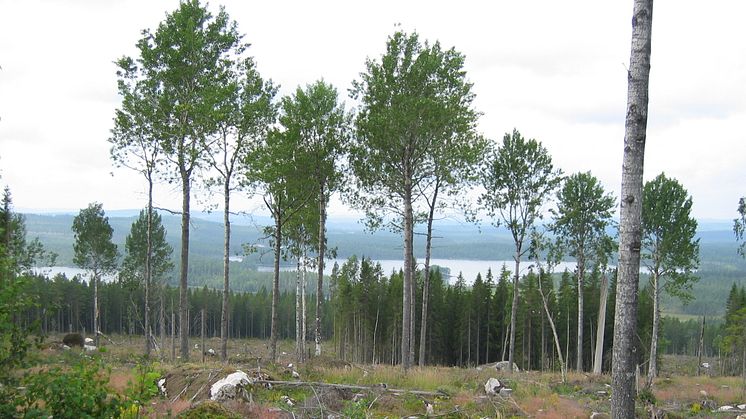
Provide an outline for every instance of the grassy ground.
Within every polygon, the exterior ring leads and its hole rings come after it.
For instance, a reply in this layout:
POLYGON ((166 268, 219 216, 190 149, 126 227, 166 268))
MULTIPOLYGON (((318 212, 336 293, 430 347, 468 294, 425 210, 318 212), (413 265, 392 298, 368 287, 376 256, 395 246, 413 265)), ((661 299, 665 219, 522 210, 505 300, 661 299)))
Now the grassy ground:
MULTIPOLYGON (((558 373, 525 372, 506 374, 491 369, 436 367, 414 368, 405 374, 400 367, 384 365, 355 365, 324 356, 294 367, 302 381, 371 386, 369 391, 326 388, 312 385, 290 386, 277 385, 270 389, 255 384, 248 391, 249 401, 236 401, 218 406, 208 402, 210 384, 238 369, 263 379, 294 381, 288 363, 294 363, 292 341, 280 342, 280 362, 269 363, 267 342, 258 340, 232 340, 229 344, 230 361, 227 365, 209 357, 202 363, 201 349, 193 347, 200 340, 191 339, 190 361, 170 360, 170 347, 164 359, 150 364, 150 368, 166 379, 167 395, 153 398, 141 410, 144 417, 232 417, 313 417, 394 417, 425 416, 427 403, 433 405, 433 415, 444 417, 491 417, 588 418, 592 412, 609 412, 610 376, 570 373, 567 383, 562 383, 558 373), (510 397, 486 396, 483 385, 491 377, 498 378, 514 391, 510 397), (388 389, 416 390, 438 394, 394 393, 380 389, 379 383, 385 383, 388 389)), ((746 402, 743 380, 732 377, 691 376, 696 369, 696 359, 683 357, 664 357, 663 370, 648 400, 654 400, 653 409, 673 417, 718 417, 711 409, 722 405, 746 402)), ((109 383, 113 392, 124 395, 142 373, 142 339, 115 336, 100 354, 111 369, 109 383)), ((50 344, 35 355, 41 367, 68 362, 70 355, 50 344)), ((206 348, 219 348, 219 340, 215 338, 207 341, 206 348)), ((640 403, 640 415, 649 415, 650 406, 640 403)), ((736 417, 724 413, 722 417, 736 417)))

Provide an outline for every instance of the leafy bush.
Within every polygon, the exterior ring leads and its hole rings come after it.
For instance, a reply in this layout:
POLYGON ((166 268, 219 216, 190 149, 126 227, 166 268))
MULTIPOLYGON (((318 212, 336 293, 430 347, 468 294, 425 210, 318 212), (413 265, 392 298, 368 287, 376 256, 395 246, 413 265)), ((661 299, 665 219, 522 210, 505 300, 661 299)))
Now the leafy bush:
POLYGON ((157 381, 161 378, 162 374, 157 363, 150 363, 146 360, 136 366, 134 373, 134 380, 129 382, 125 393, 128 399, 134 403, 141 405, 158 395, 160 391, 157 385, 157 381))
POLYGON ((25 383, 27 387, 23 402, 24 414, 28 417, 47 417, 51 415, 55 418, 102 418, 119 417, 122 409, 126 408, 120 399, 109 394, 108 383, 109 371, 101 360, 97 358, 82 357, 68 369, 56 367, 25 377, 25 383))

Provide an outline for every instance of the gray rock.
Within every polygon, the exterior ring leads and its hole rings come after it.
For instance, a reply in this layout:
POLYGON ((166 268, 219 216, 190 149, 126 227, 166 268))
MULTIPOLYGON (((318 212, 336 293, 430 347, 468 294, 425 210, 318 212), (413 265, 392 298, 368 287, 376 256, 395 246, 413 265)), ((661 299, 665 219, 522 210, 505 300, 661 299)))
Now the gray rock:
POLYGON ((507 397, 511 395, 512 393, 512 389, 504 387, 499 390, 499 395, 505 397, 507 397))
MULTIPOLYGON (((509 361, 498 361, 494 366, 495 369, 499 371, 508 371, 509 367, 509 361)), ((520 371, 516 363, 514 361, 513 366, 513 371, 518 372, 520 371)))

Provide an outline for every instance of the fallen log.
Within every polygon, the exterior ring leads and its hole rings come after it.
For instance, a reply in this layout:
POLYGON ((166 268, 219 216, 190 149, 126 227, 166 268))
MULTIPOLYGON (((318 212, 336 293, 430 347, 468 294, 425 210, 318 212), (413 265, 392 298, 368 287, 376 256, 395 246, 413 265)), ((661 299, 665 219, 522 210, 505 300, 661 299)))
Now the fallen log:
POLYGON ((260 384, 267 384, 281 386, 300 386, 323 387, 342 389, 355 390, 374 391, 387 392, 395 394, 404 394, 408 393, 418 395, 436 397, 449 397, 449 395, 442 391, 435 391, 409 390, 388 388, 384 383, 366 386, 360 385, 352 385, 332 383, 315 382, 305 381, 288 381, 266 380, 254 380, 253 383, 260 384))

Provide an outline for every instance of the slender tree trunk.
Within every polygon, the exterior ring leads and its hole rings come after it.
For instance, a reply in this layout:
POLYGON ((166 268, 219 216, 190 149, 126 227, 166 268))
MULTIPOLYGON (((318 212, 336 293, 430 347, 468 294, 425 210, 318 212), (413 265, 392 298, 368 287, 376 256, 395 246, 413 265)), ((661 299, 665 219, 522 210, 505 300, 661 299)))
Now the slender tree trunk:
POLYGON ((411 290, 413 279, 412 265, 413 255, 413 221, 412 194, 410 182, 405 185, 404 207, 404 261, 403 295, 402 318, 402 337, 401 342, 402 366, 405 373, 411 367, 410 346, 410 340, 412 336, 411 325, 411 290))
POLYGON ((223 289, 221 315, 221 360, 225 363, 227 360, 228 323, 229 299, 229 264, 231 228, 230 219, 230 185, 226 178, 224 186, 224 250, 223 289))
POLYGON ((92 275, 92 278, 94 290, 94 307, 93 326, 94 340, 94 344, 97 348, 99 345, 99 337, 98 333, 99 329, 99 311, 98 280, 98 273, 94 271, 92 275))
POLYGON ((650 66, 653 0, 634 0, 630 64, 628 74, 628 102, 625 129, 624 151, 620 200, 621 205, 619 254, 612 369, 612 416, 619 419, 634 417, 635 395, 635 365, 636 351, 634 343, 635 330, 637 319, 637 297, 639 278, 641 239, 641 219, 644 154, 648 109, 648 90, 650 66))
POLYGON ((653 322, 651 336, 650 357, 648 367, 648 372, 646 382, 646 387, 651 389, 654 379, 657 375, 657 352, 660 318, 660 289, 659 285, 660 278, 658 272, 653 272, 652 278, 653 282, 653 322))
POLYGON ((279 301, 279 286, 280 266, 282 230, 282 214, 275 210, 274 265, 274 272, 272 294, 271 317, 270 348, 270 353, 272 362, 277 362, 277 342, 278 338, 277 334, 279 301))
POLYGON ((697 356, 698 354, 698 360, 697 375, 699 376, 701 373, 702 362, 702 358, 704 346, 704 339, 705 319, 705 315, 703 314, 701 322, 699 337, 698 351, 697 356))
POLYGON ((606 318, 606 311, 608 287, 608 277, 603 273, 601 285, 598 319, 596 338, 596 344, 594 357, 593 374, 602 374, 603 349, 606 318))
POLYGON ((163 289, 161 287, 160 291, 159 302, 160 302, 159 315, 159 321, 160 349, 160 356, 161 360, 165 359, 166 337, 165 312, 165 306, 163 293, 163 289))
POLYGON ((518 302, 519 295, 518 292, 519 275, 520 269, 521 247, 521 243, 516 243, 516 252, 514 256, 515 264, 514 284, 513 293, 513 298, 511 312, 510 332, 509 355, 509 372, 513 372, 513 367, 515 356, 515 338, 516 322, 518 302))
POLYGON ((435 207, 437 200, 439 188, 439 180, 436 180, 436 185, 433 194, 432 201, 430 205, 427 223, 426 242, 424 268, 424 277, 422 299, 421 326, 420 333, 419 362, 419 367, 424 367, 426 360, 426 343, 428 316, 429 293, 430 281, 430 263, 432 243, 432 236, 435 207))
POLYGON ((583 327, 584 315, 583 311, 584 305, 584 295, 583 291, 585 267, 585 260, 581 249, 578 255, 577 262, 578 308, 577 340, 576 363, 576 370, 579 372, 583 372, 583 327))
POLYGON ((323 299, 323 290, 324 262, 326 247, 325 225, 326 221, 326 193, 323 182, 320 187, 319 202, 319 225, 318 248, 318 272, 316 292, 315 327, 315 356, 320 356, 322 351, 321 320, 321 306, 323 299))
MULTIPOLYGON (((542 300, 543 306, 552 331, 556 350, 558 358, 560 365, 562 381, 564 384, 567 380, 567 367, 565 363, 563 358, 559 340, 555 325, 548 307, 547 301, 542 289, 540 279, 539 281, 539 289, 542 300)), ((569 343, 569 336, 568 341, 569 343)), ((569 326, 569 320, 568 323, 569 326)))
POLYGON ((305 360, 306 358, 306 348, 307 326, 307 318, 306 293, 307 283, 306 270, 307 252, 304 247, 303 261, 301 275, 301 315, 302 313, 301 322, 301 337, 302 359, 305 360))
POLYGON ((301 277, 301 261, 299 256, 297 263, 296 278, 296 313, 295 311, 296 319, 296 358, 298 362, 302 362, 303 358, 302 337, 302 305, 301 296, 302 292, 301 277))
POLYGON ((203 363, 205 362, 206 348, 205 325, 206 315, 205 308, 201 308, 201 326, 200 330, 201 342, 201 362, 203 363))
POLYGON ((172 362, 175 362, 176 358, 176 346, 175 342, 176 330, 176 320, 175 314, 173 310, 173 302, 172 300, 171 321, 171 358, 172 362))
POLYGON ((183 362, 189 360, 189 326, 190 324, 188 316, 188 267, 189 245, 190 201, 190 175, 183 170, 181 174, 182 180, 182 204, 181 237, 180 274, 179 323, 180 353, 183 362))
POLYGON ((151 349, 150 332, 150 287, 152 276, 152 214, 153 210, 152 206, 153 184, 152 179, 149 174, 147 177, 148 183, 147 225, 146 238, 146 256, 144 274, 144 316, 145 344, 144 353, 146 358, 150 356, 151 349))

